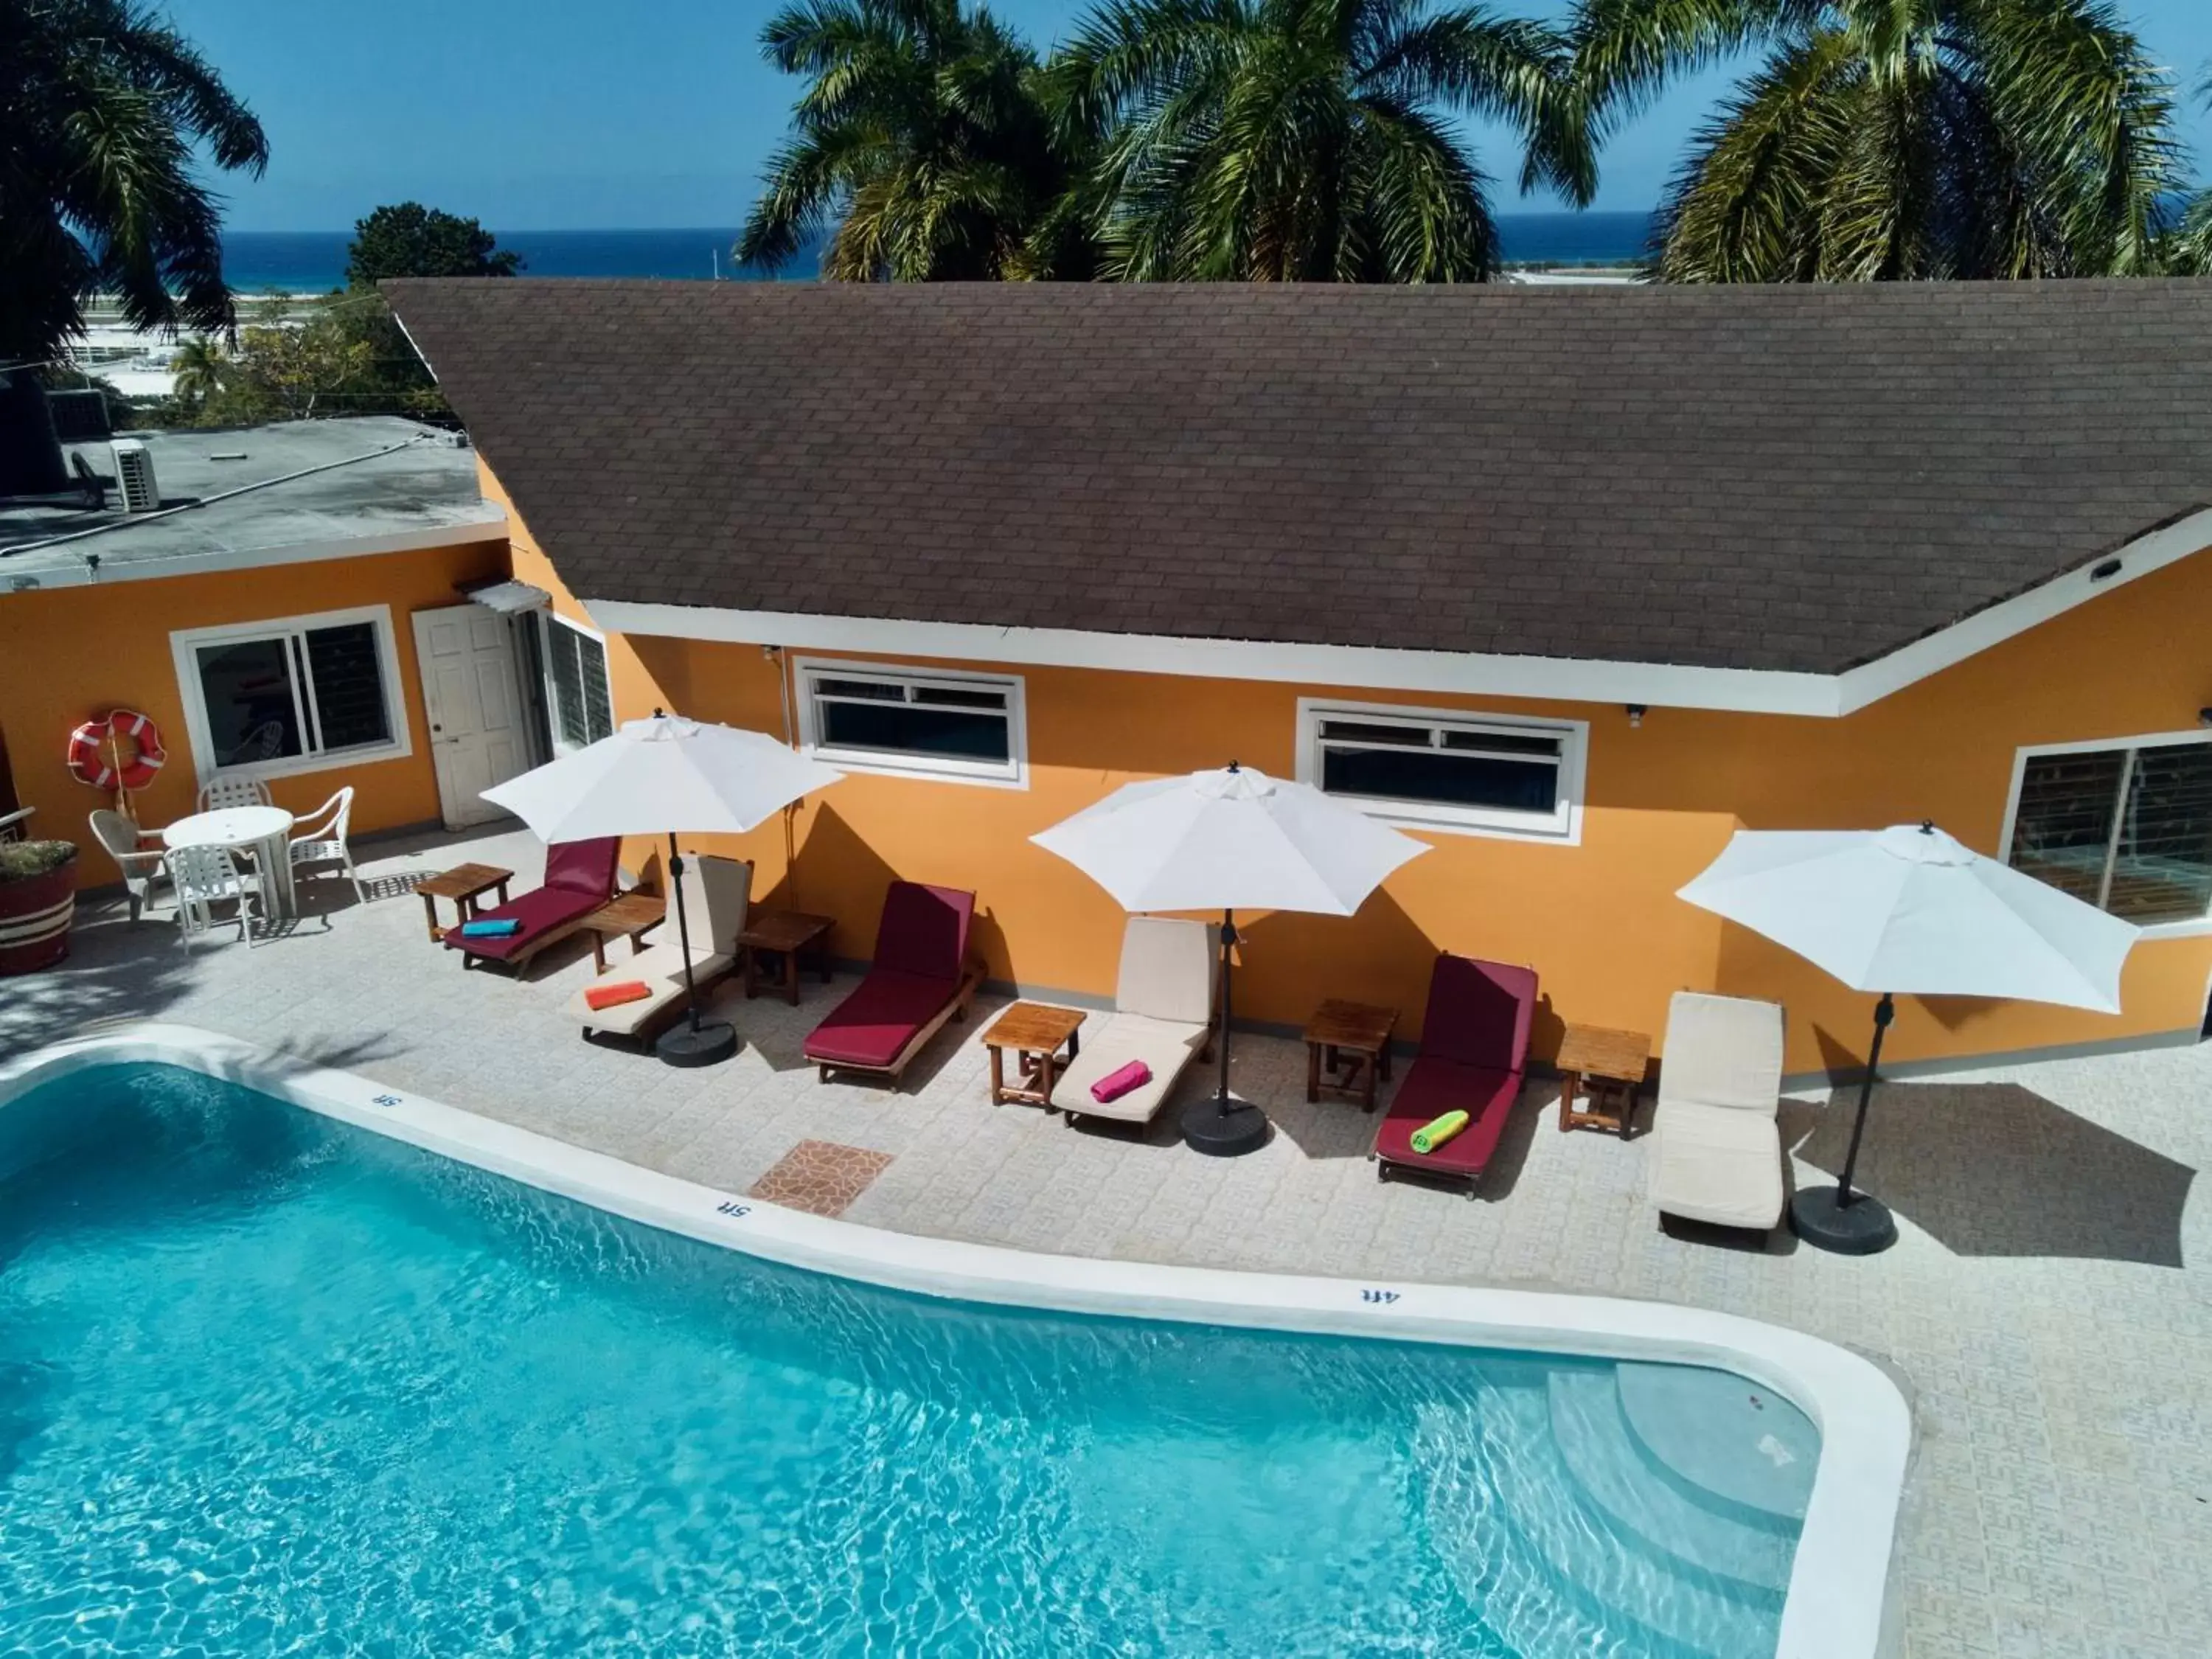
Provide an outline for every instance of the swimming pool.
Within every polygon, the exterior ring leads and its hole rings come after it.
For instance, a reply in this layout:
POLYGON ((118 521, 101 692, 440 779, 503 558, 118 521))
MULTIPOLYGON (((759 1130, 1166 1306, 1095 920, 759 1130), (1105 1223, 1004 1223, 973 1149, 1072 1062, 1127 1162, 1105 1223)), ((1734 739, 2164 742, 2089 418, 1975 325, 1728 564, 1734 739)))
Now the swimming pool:
MULTIPOLYGON (((1820 1435, 1778 1392, 1735 1376, 1664 1365, 974 1305, 807 1273, 633 1222, 486 1171, 537 1139, 492 1125, 463 1163, 175 1067, 105 1064, 55 1076, 0 1112, 0 1563, 7 1636, 25 1645, 204 1646, 208 1650, 704 1652, 1741 1654, 1775 1652, 1820 1435)), ((723 1197, 714 1224, 740 1230, 778 1218, 723 1197)), ((380 1092, 359 1109, 402 1116, 423 1103, 380 1092)))

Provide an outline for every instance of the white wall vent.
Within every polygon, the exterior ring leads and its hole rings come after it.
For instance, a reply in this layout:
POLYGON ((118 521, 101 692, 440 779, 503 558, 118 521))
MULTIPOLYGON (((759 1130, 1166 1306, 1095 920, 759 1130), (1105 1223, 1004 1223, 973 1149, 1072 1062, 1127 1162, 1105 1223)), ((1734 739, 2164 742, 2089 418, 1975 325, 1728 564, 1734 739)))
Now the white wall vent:
POLYGON ((110 444, 124 512, 133 514, 154 512, 161 507, 161 501, 151 455, 143 441, 133 439, 117 439, 110 444))

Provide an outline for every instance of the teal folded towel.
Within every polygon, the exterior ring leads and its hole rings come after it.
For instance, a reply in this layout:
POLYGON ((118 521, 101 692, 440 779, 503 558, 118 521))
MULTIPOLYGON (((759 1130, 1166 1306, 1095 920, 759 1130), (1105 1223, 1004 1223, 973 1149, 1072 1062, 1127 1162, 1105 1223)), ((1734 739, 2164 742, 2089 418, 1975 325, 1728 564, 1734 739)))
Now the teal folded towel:
POLYGON ((463 923, 460 928, 461 935, 467 938, 503 937, 512 935, 519 931, 520 924, 518 919, 471 921, 463 923))

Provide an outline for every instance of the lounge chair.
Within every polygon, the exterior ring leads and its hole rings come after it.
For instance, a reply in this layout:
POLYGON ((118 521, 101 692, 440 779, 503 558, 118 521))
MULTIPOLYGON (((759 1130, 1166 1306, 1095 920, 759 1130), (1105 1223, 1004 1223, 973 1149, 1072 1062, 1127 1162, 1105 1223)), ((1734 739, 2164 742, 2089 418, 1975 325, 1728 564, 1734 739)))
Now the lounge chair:
POLYGON ((1776 1119, 1784 1060, 1784 1012, 1775 1003, 1680 991, 1670 1002, 1647 1164, 1649 1198, 1665 1214, 1724 1226, 1769 1230, 1780 1221, 1784 1200, 1781 1142, 1776 1119))
POLYGON ((617 879, 620 841, 617 836, 549 845, 544 884, 539 888, 471 918, 479 921, 516 921, 520 926, 510 934, 465 936, 459 925, 445 930, 443 944, 463 952, 465 967, 483 961, 502 963, 520 976, 534 955, 573 933, 612 896, 617 879))
MULTIPOLYGON (((570 997, 566 1011, 582 1024, 586 1037, 597 1034, 640 1041, 660 1018, 682 1007, 686 988, 683 945, 672 911, 653 945, 611 966, 570 997), (592 1009, 586 995, 593 988, 642 981, 650 994, 645 998, 592 1009)), ((745 925, 753 868, 750 861, 695 854, 687 860, 681 880, 685 921, 689 930, 693 979, 701 989, 733 969, 735 938, 745 925)))
POLYGON ((872 963, 861 981, 815 1029, 804 1045, 804 1056, 817 1064, 823 1083, 836 1072, 852 1072, 886 1078, 896 1086, 904 1069, 946 1020, 964 1015, 982 975, 966 957, 975 899, 972 892, 896 880, 890 885, 879 924, 872 963))
POLYGON ((1534 970, 1443 953, 1433 969, 1418 1056, 1408 1069, 1377 1128, 1372 1152, 1380 1180, 1401 1169, 1466 1182, 1471 1198, 1496 1149, 1522 1089, 1538 985, 1534 970), (1471 1121, 1457 1134, 1425 1154, 1413 1150, 1410 1137, 1424 1125, 1453 1110, 1466 1110, 1471 1121))
POLYGON ((1088 1022, 1080 1036, 1080 1051, 1055 1079, 1053 1103, 1070 1118, 1090 1116, 1141 1124, 1156 1115, 1190 1062, 1210 1055, 1218 959, 1217 931, 1202 921, 1138 916, 1127 919, 1112 1013, 1088 1022), (1149 1081, 1108 1103, 1097 1102, 1089 1092, 1094 1084, 1133 1060, 1142 1060, 1152 1073, 1149 1081))

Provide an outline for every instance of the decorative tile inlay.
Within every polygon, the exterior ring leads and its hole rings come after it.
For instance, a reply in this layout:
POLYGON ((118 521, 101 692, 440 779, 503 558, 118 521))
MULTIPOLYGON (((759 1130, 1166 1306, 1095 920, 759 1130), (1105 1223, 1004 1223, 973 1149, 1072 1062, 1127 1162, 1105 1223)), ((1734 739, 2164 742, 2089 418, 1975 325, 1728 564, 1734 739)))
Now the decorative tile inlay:
POLYGON ((893 1160, 890 1154, 825 1141, 807 1139, 799 1142, 750 1188, 749 1196, 830 1218, 840 1216, 893 1160))

